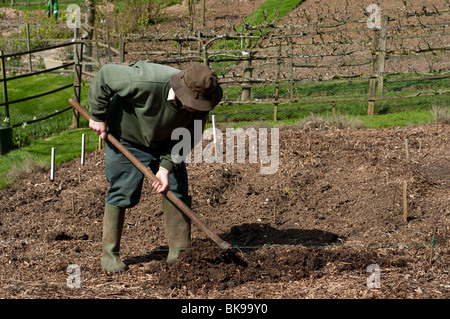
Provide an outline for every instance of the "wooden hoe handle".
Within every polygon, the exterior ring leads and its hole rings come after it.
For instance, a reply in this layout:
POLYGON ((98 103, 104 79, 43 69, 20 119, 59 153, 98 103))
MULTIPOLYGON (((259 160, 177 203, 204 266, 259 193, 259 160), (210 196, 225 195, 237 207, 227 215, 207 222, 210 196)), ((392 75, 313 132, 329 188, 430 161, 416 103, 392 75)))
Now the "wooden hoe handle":
MULTIPOLYGON (((177 207, 183 212, 202 230, 222 249, 227 249, 232 246, 227 242, 222 239, 203 222, 190 208, 171 191, 170 190, 166 192, 166 197, 177 207)), ((152 171, 141 162, 127 149, 111 134, 107 134, 107 139, 145 175, 147 177, 153 182, 155 181, 159 182, 159 180, 152 172, 152 171)), ((74 99, 70 97, 69 102, 83 117, 85 117, 89 122, 90 118, 90 114, 74 99)))

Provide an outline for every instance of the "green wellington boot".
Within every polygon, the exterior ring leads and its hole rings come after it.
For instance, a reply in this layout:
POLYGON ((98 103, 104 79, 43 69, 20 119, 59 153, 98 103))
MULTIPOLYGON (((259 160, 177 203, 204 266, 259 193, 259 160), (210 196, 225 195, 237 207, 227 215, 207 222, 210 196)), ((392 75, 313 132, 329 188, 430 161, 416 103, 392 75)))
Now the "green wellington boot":
POLYGON ((125 215, 125 208, 121 208, 105 204, 105 209, 103 223, 102 253, 101 263, 103 270, 107 273, 114 273, 123 271, 127 269, 127 267, 123 261, 119 258, 120 244, 125 215))
MULTIPOLYGON (((180 210, 166 198, 164 198, 163 202, 164 222, 166 237, 169 247, 169 251, 167 259, 167 263, 174 263, 178 258, 179 252, 189 246, 191 239, 191 220, 180 210)), ((188 197, 184 202, 188 207, 192 207, 191 206, 192 197, 188 197)))

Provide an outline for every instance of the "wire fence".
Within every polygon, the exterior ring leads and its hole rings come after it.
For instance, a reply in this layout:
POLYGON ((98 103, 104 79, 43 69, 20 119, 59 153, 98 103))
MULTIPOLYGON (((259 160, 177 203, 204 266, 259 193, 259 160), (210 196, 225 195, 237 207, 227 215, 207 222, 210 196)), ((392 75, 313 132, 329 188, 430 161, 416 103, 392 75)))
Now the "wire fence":
MULTIPOLYGON (((5 54, 0 50, 0 67, 2 76, 0 80, 2 101, 0 106, 3 110, 0 114, 2 121, 0 135, 1 154, 4 154, 14 148, 14 144, 22 147, 31 141, 31 135, 38 135, 37 130, 41 130, 43 126, 30 130, 31 133, 25 132, 30 124, 46 121, 48 127, 44 131, 49 134, 56 130, 64 129, 69 126, 68 117, 64 120, 59 118, 73 107, 65 105, 55 104, 55 99, 49 97, 59 94, 74 96, 79 100, 81 92, 81 59, 82 45, 72 42, 67 42, 47 47, 17 53, 5 54), (32 56, 61 49, 71 49, 74 57, 72 61, 58 61, 50 60, 46 61, 44 66, 33 67, 32 56), (74 77, 64 76, 60 84, 46 84, 42 74, 55 73, 68 73, 74 77), (40 78, 39 87, 35 87, 30 91, 24 88, 26 85, 26 79, 31 77, 40 78), (22 67, 13 67, 8 69, 8 63, 16 61, 29 60, 26 72, 22 67), (19 104, 21 111, 10 112, 10 108, 15 108, 19 104), (13 99, 8 92, 14 93, 13 99), (25 91, 18 90, 21 86, 25 91), (13 129, 18 131, 13 134, 13 129)), ((73 112, 71 128, 79 127, 79 116, 73 112)))

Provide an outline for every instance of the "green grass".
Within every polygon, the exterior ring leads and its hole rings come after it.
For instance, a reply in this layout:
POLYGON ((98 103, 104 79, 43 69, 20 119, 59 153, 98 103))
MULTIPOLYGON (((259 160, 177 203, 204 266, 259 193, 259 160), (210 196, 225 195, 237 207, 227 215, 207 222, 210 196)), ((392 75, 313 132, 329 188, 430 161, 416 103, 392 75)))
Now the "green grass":
MULTIPOLYGON (((38 118, 49 114, 58 109, 62 109, 68 106, 66 97, 73 93, 73 86, 64 90, 39 98, 10 105, 10 114, 11 124, 21 123, 31 119, 35 116, 38 118)), ((25 97, 42 93, 73 83, 73 76, 64 76, 46 73, 48 74, 36 75, 13 80, 7 82, 8 90, 8 100, 13 101, 25 97)), ((0 98, 3 102, 3 92, 0 92, 0 98)), ((4 114, 4 110, 0 110, 0 116, 4 114)))
MULTIPOLYGON (((81 157, 81 149, 82 133, 86 134, 86 152, 92 152, 98 145, 98 137, 93 131, 87 128, 70 130, 66 131, 46 139, 34 140, 29 146, 14 150, 4 155, 0 156, 0 189, 11 185, 15 182, 7 176, 11 170, 29 170, 30 165, 29 161, 30 157, 34 163, 49 168, 51 163, 51 153, 52 147, 55 147, 55 162, 57 165, 81 157)), ((55 174, 58 174, 56 167, 55 174)), ((50 173, 49 178, 50 181, 50 173)))
MULTIPOLYGON (((259 26, 265 23, 275 23, 280 20, 304 0, 267 0, 259 6, 255 11, 255 12, 245 19, 245 23, 241 25, 236 27, 236 31, 241 31, 245 28, 244 24, 246 24, 252 26, 259 26)), ((243 42, 240 40, 220 40, 214 43, 213 48, 214 50, 223 49, 229 49, 229 50, 242 48, 243 42)), ((226 71, 233 62, 223 62, 219 64, 213 63, 214 69, 220 73, 219 69, 222 68, 226 71)))
MULTIPOLYGON (((68 88, 55 93, 34 99, 18 103, 14 103, 9 106, 10 125, 23 124, 19 127, 13 129, 13 139, 16 146, 26 146, 35 138, 50 136, 50 135, 66 129, 72 124, 72 113, 70 110, 48 119, 30 124, 26 124, 34 119, 39 119, 66 108, 70 106, 67 101, 74 93, 73 87, 68 88)), ((8 100, 12 101, 26 97, 46 92, 73 83, 73 76, 65 76, 46 73, 12 80, 7 82, 8 92, 8 100)), ((0 124, 4 123, 6 118, 4 105, 0 109, 0 124)), ((82 90, 82 104, 86 99, 87 89, 82 90)), ((0 92, 0 101, 3 101, 3 92, 0 92)), ((81 125, 87 122, 81 119, 81 125)))
POLYGON ((251 25, 259 25, 265 22, 273 22, 281 19, 292 10, 300 4, 304 0, 267 0, 258 7, 253 14, 246 18, 245 22, 251 25))
POLYGON ((433 123, 434 119, 432 113, 428 110, 417 110, 415 111, 394 113, 390 114, 386 114, 374 116, 362 116, 352 117, 363 121, 366 128, 372 128, 376 129, 380 128, 401 127, 405 127, 409 125, 420 124, 426 124, 433 123))
MULTIPOLYGON (((370 128, 404 127, 410 124, 430 123, 433 119, 430 110, 433 104, 440 105, 445 101, 444 97, 434 97, 435 103, 431 102, 424 97, 412 98, 394 102, 400 104, 397 109, 385 114, 377 114, 373 116, 367 116, 367 102, 342 102, 336 103, 336 110, 337 114, 345 114, 351 119, 361 120, 365 123, 365 127, 370 128)), ((274 106, 270 104, 262 105, 224 106, 219 106, 210 113, 215 116, 217 123, 234 123, 235 127, 241 125, 246 126, 250 122, 255 122, 273 124, 274 110, 274 106)), ((312 114, 323 117, 332 117, 332 108, 330 103, 298 103, 296 104, 283 104, 278 106, 277 113, 277 123, 291 124, 295 124, 312 114)))
MULTIPOLYGON (((13 139, 16 147, 21 146, 20 148, 12 151, 5 155, 0 156, 0 188, 11 185, 13 181, 7 177, 11 169, 25 169, 31 157, 35 162, 46 166, 50 165, 51 147, 56 147, 56 163, 62 163, 73 159, 81 155, 81 134, 87 133, 87 139, 97 143, 89 143, 87 150, 93 150, 98 142, 96 135, 89 129, 66 130, 72 124, 72 114, 70 110, 52 118, 37 122, 20 126, 13 129, 13 139)), ((73 96, 73 87, 35 99, 10 105, 10 118, 11 124, 21 123, 31 120, 35 117, 40 118, 53 113, 57 110, 61 110, 69 106, 68 99, 73 96)), ((47 73, 8 81, 8 99, 11 101, 45 92, 74 82, 73 77, 47 73)), ((5 117, 5 108, 0 106, 0 120, 2 125, 5 117)), ((82 103, 86 102, 87 89, 82 89, 82 103)), ((80 127, 87 126, 87 120, 80 118, 80 127)), ((0 101, 3 101, 3 93, 0 91, 0 101)))

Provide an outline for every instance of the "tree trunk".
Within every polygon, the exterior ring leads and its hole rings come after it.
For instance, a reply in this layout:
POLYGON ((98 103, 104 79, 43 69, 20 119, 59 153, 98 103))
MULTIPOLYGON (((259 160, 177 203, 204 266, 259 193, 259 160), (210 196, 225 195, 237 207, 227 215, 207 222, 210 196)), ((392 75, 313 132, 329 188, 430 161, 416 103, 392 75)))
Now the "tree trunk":
MULTIPOLYGON (((94 31, 95 15, 95 0, 86 0, 86 22, 87 30, 83 37, 83 39, 92 40, 93 38, 94 31)), ((86 43, 86 45, 84 45, 85 51, 84 56, 87 56, 88 62, 92 62, 93 51, 92 47, 92 43, 86 43)), ((88 72, 92 72, 92 65, 85 65, 84 70, 88 72)))

